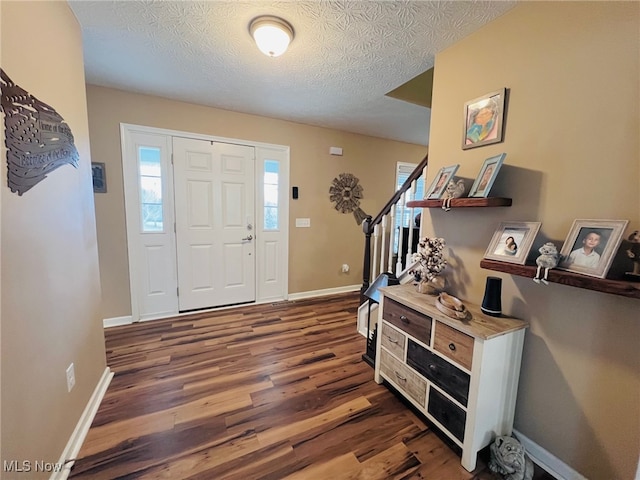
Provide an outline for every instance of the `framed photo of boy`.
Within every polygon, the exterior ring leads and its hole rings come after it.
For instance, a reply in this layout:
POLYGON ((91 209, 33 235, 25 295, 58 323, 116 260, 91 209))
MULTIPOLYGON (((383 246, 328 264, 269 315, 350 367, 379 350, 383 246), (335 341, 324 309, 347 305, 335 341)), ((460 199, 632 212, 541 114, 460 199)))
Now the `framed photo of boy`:
POLYGON ((486 159, 475 180, 468 195, 470 197, 477 197, 484 198, 488 197, 490 190, 493 185, 506 156, 506 152, 486 159))
POLYGON ((485 253, 484 258, 524 265, 531 247, 540 228, 542 222, 502 222, 494 233, 491 241, 485 253))
POLYGON ((425 194, 425 199, 439 199, 443 193, 450 179, 452 179, 459 167, 459 163, 451 166, 441 168, 438 172, 425 194))
POLYGON ((561 259, 557 268, 564 270, 605 279, 621 240, 625 229, 628 224, 628 220, 606 220, 576 219, 562 247, 560 254, 561 259))
POLYGON ((106 178, 105 163, 99 162, 92 162, 91 164, 93 185, 93 189, 94 193, 106 193, 107 191, 106 178))
POLYGON ((503 123, 506 91, 506 87, 497 91, 492 92, 467 102, 464 105, 462 150, 501 142, 503 135, 503 123))

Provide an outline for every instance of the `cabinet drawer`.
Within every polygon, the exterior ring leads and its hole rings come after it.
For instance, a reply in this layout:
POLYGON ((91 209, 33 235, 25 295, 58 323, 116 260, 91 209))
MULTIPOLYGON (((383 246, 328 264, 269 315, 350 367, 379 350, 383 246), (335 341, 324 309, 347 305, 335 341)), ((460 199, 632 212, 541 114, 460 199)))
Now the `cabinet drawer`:
POLYGON ((462 442, 464 441, 464 436, 466 417, 466 412, 457 406, 434 388, 430 388, 428 408, 427 411, 440 423, 456 438, 462 442))
POLYGON ((429 346, 430 342, 432 323, 432 319, 429 317, 407 307, 389 298, 385 297, 383 311, 383 319, 387 321, 425 344, 429 346))
POLYGON ((463 405, 467 406, 470 381, 470 375, 410 339, 409 338, 407 349, 407 364, 444 390, 463 405))
POLYGON ((399 331, 390 326, 385 322, 382 323, 382 335, 381 342, 383 347, 384 347, 396 356, 399 360, 404 360, 405 344, 405 336, 399 331))
POLYGON ((423 407, 425 406, 426 394, 426 381, 410 369, 403 363, 398 360, 385 350, 381 350, 380 371, 391 380, 423 407))
POLYGON ((473 337, 467 335, 451 327, 440 322, 436 322, 434 337, 434 349, 471 371, 472 365, 472 361, 474 340, 473 337))

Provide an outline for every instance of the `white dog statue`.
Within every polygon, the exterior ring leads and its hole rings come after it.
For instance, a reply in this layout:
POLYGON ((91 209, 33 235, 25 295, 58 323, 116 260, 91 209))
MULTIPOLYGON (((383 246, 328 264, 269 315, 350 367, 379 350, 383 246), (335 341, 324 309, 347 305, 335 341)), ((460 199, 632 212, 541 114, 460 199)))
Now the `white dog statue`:
POLYGON ((501 474, 504 480, 532 480, 534 469, 533 463, 530 458, 526 455, 525 450, 518 440, 510 436, 498 436, 490 447, 491 458, 488 466, 491 471, 495 473, 501 474))

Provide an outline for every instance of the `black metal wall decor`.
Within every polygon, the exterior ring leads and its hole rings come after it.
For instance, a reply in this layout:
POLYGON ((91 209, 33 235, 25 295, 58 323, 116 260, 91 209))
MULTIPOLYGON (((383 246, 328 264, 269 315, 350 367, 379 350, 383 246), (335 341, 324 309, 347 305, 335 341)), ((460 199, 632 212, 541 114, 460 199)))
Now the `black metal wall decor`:
POLYGON ((12 192, 21 195, 46 178, 47 174, 66 163, 78 168, 79 155, 74 143, 74 138, 70 128, 55 109, 41 101, 14 83, 2 69, 0 69, 1 81, 1 110, 4 114, 5 140, 7 151, 8 185, 12 192))
POLYGON ((359 179, 352 174, 348 173, 341 173, 338 177, 334 178, 331 186, 329 190, 331 202, 335 203, 335 209, 342 213, 353 213, 358 225, 360 225, 367 216, 365 212, 359 207, 361 198, 363 198, 363 188, 359 183, 359 179))

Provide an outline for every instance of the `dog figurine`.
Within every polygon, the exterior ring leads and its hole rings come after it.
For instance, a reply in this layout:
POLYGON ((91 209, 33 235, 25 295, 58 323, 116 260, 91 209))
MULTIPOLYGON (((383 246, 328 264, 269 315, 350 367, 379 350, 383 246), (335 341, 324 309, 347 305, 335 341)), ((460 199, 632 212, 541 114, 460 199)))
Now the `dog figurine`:
POLYGON ((530 458, 526 455, 525 450, 518 440, 510 436, 498 436, 490 447, 490 456, 489 469, 495 473, 501 474, 504 480, 532 480, 534 469, 533 463, 530 458))
POLYGON ((557 266, 559 259, 559 255, 556 246, 551 242, 547 242, 539 248, 540 255, 536 260, 536 264, 538 265, 535 277, 533 278, 534 282, 548 284, 548 271, 557 266), (544 276, 541 277, 542 273, 542 269, 544 269, 544 276))

